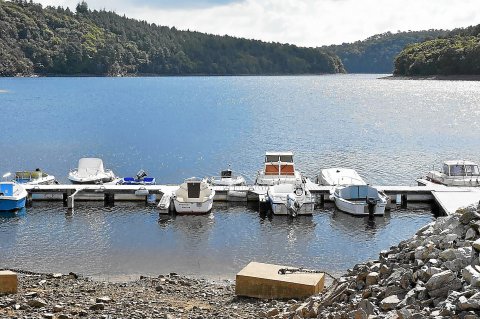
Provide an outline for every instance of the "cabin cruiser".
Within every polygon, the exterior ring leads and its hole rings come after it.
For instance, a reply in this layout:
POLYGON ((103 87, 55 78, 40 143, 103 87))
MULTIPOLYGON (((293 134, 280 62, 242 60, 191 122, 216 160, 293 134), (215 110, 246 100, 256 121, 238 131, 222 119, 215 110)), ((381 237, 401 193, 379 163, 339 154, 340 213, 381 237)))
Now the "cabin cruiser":
POLYGON ((78 163, 78 168, 70 171, 68 178, 72 183, 77 184, 100 184, 104 183, 111 182, 116 178, 115 174, 110 170, 105 170, 102 159, 96 158, 81 158, 78 163))
POLYGON ((212 209, 215 192, 212 186, 204 180, 199 180, 194 178, 190 178, 180 185, 179 189, 174 192, 173 200, 176 212, 182 214, 201 214, 208 213, 212 209))
POLYGON ((258 185, 271 186, 277 184, 298 184, 302 183, 302 175, 295 168, 292 152, 266 152, 265 159, 264 168, 257 173, 256 182, 254 182, 258 185))
POLYGON ((152 177, 147 177, 147 173, 143 170, 140 170, 136 175, 135 177, 125 177, 120 179, 117 183, 117 184, 122 185, 156 185, 156 179, 152 177))
MULTIPOLYGON (((20 209, 25 207, 27 197, 28 193, 23 186, 13 181, 5 181, 0 183, 0 211, 12 211, 20 209)), ((10 176, 12 174, 8 173, 2 176, 5 178, 10 176)))
POLYGON ((342 168, 334 168, 330 169, 324 169, 317 178, 317 182, 322 185, 334 186, 330 192, 330 200, 334 201, 337 208, 342 211, 357 216, 363 216, 384 215, 387 204, 389 199, 387 195, 366 183, 355 170, 342 168))
POLYGON ((300 184, 281 184, 269 186, 267 193, 267 197, 274 215, 288 215, 294 217, 298 215, 310 215, 313 213, 315 200, 309 190, 305 186, 305 182, 300 184))
POLYGON ((17 171, 15 174, 15 182, 20 184, 37 185, 45 185, 58 184, 58 183, 53 175, 50 175, 42 171, 42 170, 38 168, 33 171, 17 171))
POLYGON ((238 186, 245 185, 245 180, 243 176, 237 175, 239 176, 233 175, 232 169, 222 170, 220 176, 216 177, 210 177, 208 180, 212 185, 217 186, 238 186))
POLYGON ((430 171, 427 175, 426 179, 432 182, 449 186, 480 186, 480 173, 479 168, 477 164, 473 162, 464 160, 453 160, 449 161, 444 161, 442 171, 430 171))

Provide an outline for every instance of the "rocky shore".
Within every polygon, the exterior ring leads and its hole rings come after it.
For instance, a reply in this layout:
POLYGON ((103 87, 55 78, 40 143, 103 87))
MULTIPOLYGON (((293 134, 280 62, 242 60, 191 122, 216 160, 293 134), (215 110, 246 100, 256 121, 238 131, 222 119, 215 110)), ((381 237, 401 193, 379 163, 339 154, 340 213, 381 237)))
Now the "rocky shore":
POLYGON ((378 259, 359 264, 335 281, 322 294, 311 297, 304 301, 288 300, 263 300, 235 297, 233 282, 212 282, 170 274, 157 277, 142 277, 136 281, 124 283, 101 282, 71 274, 20 274, 18 294, 0 296, 0 318, 55 318, 59 319, 80 318, 279 318, 291 319, 308 318, 356 318, 397 318, 401 319, 440 318, 474 319, 480 317, 480 207, 471 207, 460 210, 452 216, 442 217, 420 229, 411 239, 402 242, 386 251, 381 252, 378 259))

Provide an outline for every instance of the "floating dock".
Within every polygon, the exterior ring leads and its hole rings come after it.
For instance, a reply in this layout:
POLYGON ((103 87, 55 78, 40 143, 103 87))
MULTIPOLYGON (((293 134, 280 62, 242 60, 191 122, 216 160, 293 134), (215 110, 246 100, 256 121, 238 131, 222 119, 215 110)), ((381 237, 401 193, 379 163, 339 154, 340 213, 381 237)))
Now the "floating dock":
MULTIPOLYGON (((67 184, 63 185, 24 185, 29 195, 28 202, 39 200, 62 201, 69 209, 74 208, 75 200, 86 201, 104 201, 105 205, 114 205, 115 201, 139 201, 164 203, 170 199, 180 185, 90 185, 67 184)), ((418 186, 373 186, 390 196, 392 204, 403 205, 410 202, 425 203, 436 203, 440 209, 440 213, 448 215, 453 213, 459 208, 480 202, 480 187, 448 187, 443 185, 435 184, 423 179, 417 179, 418 186)), ((213 186, 216 193, 214 201, 238 202, 265 201, 268 186, 247 185, 245 186, 213 186)), ((322 186, 307 180, 306 187, 316 199, 317 204, 322 205, 329 200, 331 186, 322 186)))

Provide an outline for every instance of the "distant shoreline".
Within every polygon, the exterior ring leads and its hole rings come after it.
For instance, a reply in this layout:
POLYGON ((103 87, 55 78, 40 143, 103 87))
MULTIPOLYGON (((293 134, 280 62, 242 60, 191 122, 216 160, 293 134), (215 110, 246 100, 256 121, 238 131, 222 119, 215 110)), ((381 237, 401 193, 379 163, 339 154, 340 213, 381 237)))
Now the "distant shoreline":
POLYGON ((145 73, 129 74, 121 75, 89 74, 85 74, 34 74, 24 75, 4 76, 0 76, 0 78, 62 78, 83 77, 87 78, 90 77, 113 78, 125 78, 148 77, 245 77, 252 76, 250 77, 263 76, 269 77, 282 76, 314 76, 335 75, 350 74, 348 73, 302 73, 294 74, 290 73, 268 74, 157 74, 145 73))
POLYGON ((459 81, 480 81, 480 75, 440 75, 418 76, 402 76, 390 75, 392 76, 382 77, 378 79, 393 80, 438 80, 459 81))

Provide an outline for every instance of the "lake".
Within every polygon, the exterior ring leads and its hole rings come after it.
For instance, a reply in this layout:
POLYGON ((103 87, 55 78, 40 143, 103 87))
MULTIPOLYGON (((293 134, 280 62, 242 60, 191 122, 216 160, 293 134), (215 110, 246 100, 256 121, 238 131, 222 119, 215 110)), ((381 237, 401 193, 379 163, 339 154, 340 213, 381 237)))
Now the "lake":
MULTIPOLYGON (((322 76, 235 77, 69 78, 0 78, 0 109, 3 128, 0 143, 0 172, 41 168, 66 183, 69 169, 76 167, 79 158, 89 156, 102 157, 106 166, 122 176, 133 175, 142 167, 160 183, 179 183, 186 177, 216 175, 227 166, 251 180, 262 166, 264 152, 268 150, 294 150, 297 167, 312 179, 323 168, 340 166, 354 168, 372 184, 395 185, 415 185, 414 180, 447 159, 466 159, 480 161, 480 126, 477 122, 480 114, 480 83, 456 81, 393 81, 378 79, 381 75, 329 75, 322 76)), ((316 210, 313 216, 295 219, 262 216, 256 207, 216 205, 209 216, 161 218, 155 209, 136 203, 118 203, 112 209, 93 203, 76 203, 75 214, 67 215, 60 203, 35 203, 15 216, 0 214, 0 265, 40 271, 76 272, 105 278, 176 271, 185 274, 223 278, 230 278, 250 260, 307 266, 339 273, 359 262, 376 257, 379 251, 413 235, 417 229, 434 219, 428 207, 393 211, 372 223, 340 213, 329 207, 316 210)))

